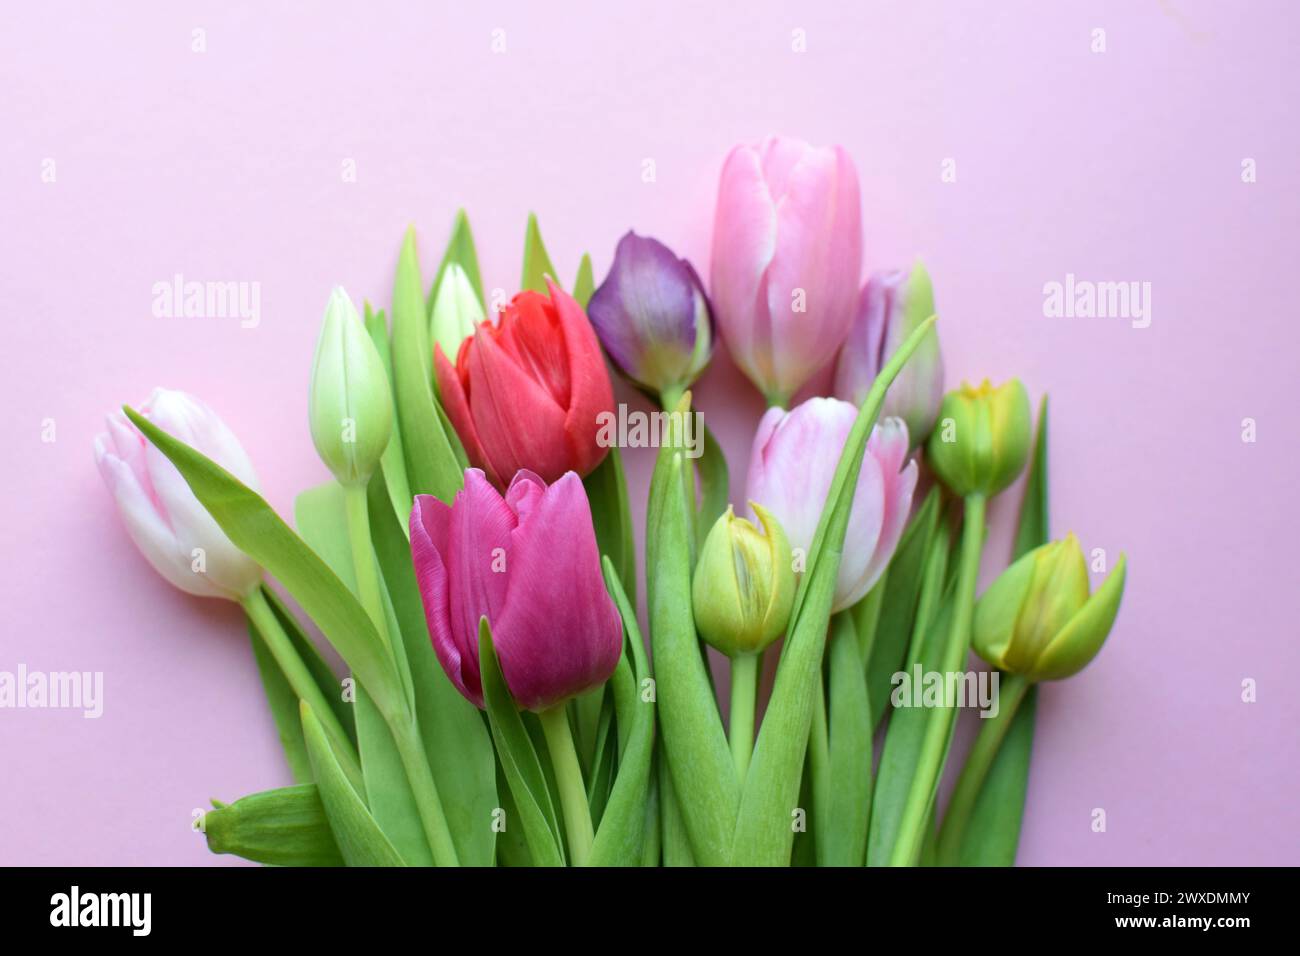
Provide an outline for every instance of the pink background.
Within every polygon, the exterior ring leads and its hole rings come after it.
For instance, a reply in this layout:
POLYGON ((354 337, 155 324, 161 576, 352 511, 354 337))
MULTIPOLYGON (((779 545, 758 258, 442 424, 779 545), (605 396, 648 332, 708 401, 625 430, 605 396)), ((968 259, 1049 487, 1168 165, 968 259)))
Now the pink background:
MULTIPOLYGON (((692 4, 663 1, 633 4, 313 4, 308 13, 266 3, 28 4, 0 13, 0 185, 6 460, 0 670, 103 670, 106 713, 96 722, 69 711, 0 711, 0 863, 219 863, 189 829, 191 809, 288 781, 237 608, 172 591, 133 550, 92 465, 91 442, 107 410, 163 384, 205 396, 244 439, 272 503, 288 515, 296 492, 327 477, 310 443, 304 410, 313 342, 332 283, 386 306, 399 239, 414 222, 429 276, 459 205, 470 209, 488 287, 514 291, 526 213, 535 210, 564 281, 589 249, 601 277, 624 229, 658 236, 706 270, 712 206, 721 159, 732 144, 776 131, 847 146, 862 175, 868 269, 899 265, 920 253, 934 274, 950 378, 1020 375, 1034 396, 1051 389, 1053 529, 1132 560, 1127 596, 1111 643, 1083 676, 1043 690, 1021 861, 1038 864, 1249 864, 1298 862, 1296 561, 1297 511, 1292 501, 1300 416, 1288 398, 1296 380, 1296 314, 1288 283, 1297 259, 1296 11, 1285 3, 1052 3, 692 4), (1044 318, 1042 286, 1071 272, 1083 279, 1152 282, 1153 324, 1139 331, 1123 320, 1044 318), (236 319, 154 319, 150 287, 179 271, 191 279, 260 282, 261 326, 243 330, 236 319), (1241 702, 1242 679, 1258 681, 1258 703, 1241 702), (1089 829, 1095 807, 1108 811, 1107 833, 1089 829), (191 52, 192 29, 206 29, 206 53, 191 52), (1258 182, 1241 182, 1245 157, 1257 161, 1258 182), (793 29, 806 30, 807 53, 791 52, 793 29), (1107 52, 1090 52, 1095 27, 1105 28, 1107 52), (943 159, 956 160, 957 182, 940 181, 943 159), (1257 443, 1240 438, 1245 417, 1257 421, 1257 443), (506 53, 491 52, 493 29, 505 30, 506 53), (658 181, 642 182, 642 160, 654 159, 658 181), (55 420, 57 441, 41 442, 43 420, 55 420), (43 160, 55 160, 56 182, 41 182, 43 160), (357 182, 343 182, 344 160, 355 159, 357 182)), ((698 392, 731 457, 736 497, 761 400, 720 355, 698 392)), ((998 508, 987 576, 1004 552, 1016 492, 998 508)), ((650 453, 629 453, 634 499, 644 500, 650 453)))

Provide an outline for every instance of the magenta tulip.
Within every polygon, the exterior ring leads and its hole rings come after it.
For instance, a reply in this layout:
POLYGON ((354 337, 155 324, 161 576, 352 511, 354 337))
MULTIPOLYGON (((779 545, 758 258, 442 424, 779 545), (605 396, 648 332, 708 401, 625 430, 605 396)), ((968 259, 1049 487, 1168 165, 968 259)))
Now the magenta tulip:
POLYGON ((479 621, 487 616, 505 680, 518 706, 537 713, 602 684, 613 674, 622 650, 622 624, 618 613, 604 586, 590 509, 583 483, 570 471, 549 486, 534 473, 521 469, 502 497, 480 469, 468 469, 463 487, 450 507, 430 495, 416 495, 410 521, 412 555, 433 646, 448 677, 466 698, 482 708, 483 698, 478 656, 479 621))
POLYGON ((797 139, 771 137, 758 146, 736 146, 724 162, 714 224, 710 294, 719 328, 734 361, 773 404, 784 405, 808 377, 832 359, 852 324, 862 259, 862 231, 858 181, 852 161, 841 147, 815 148, 797 139))
MULTIPOLYGON (((812 398, 789 412, 771 407, 760 422, 753 444, 746 488, 747 498, 764 506, 781 522, 792 548, 809 551, 841 455, 859 410, 838 399, 812 398)), ((906 424, 899 418, 886 418, 872 429, 856 487, 835 590, 834 611, 844 610, 865 596, 887 567, 908 517, 917 478, 916 461, 907 461, 909 444, 906 424)))

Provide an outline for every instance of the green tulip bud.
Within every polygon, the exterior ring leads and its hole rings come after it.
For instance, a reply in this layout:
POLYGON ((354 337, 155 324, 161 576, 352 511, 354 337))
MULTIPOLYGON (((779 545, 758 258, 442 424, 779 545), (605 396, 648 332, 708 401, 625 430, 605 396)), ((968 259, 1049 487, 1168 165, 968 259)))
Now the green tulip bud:
POLYGON ((336 287, 330 297, 316 351, 310 387, 309 416, 311 434, 319 455, 340 483, 346 485, 363 485, 374 471, 390 439, 394 415, 392 398, 384 365, 352 302, 341 287, 336 287))
POLYGON ((1022 675, 1031 681, 1064 679, 1078 672, 1096 656, 1114 624, 1125 584, 1126 560, 1123 555, 1106 581, 1091 596, 1085 559, 1077 538, 1072 533, 1063 540, 1046 544, 1018 558, 989 588, 975 607, 972 644, 983 659, 1000 669, 1022 675))
POLYGON ((944 396, 937 425, 927 445, 927 457, 935 473, 953 492, 963 497, 973 494, 992 496, 1009 486, 1025 465, 1032 436, 1031 416, 1027 393, 1020 381, 1013 379, 996 388, 986 379, 977 389, 965 384, 944 396))
POLYGON ((440 347, 450 363, 455 365, 460 347, 464 340, 473 334, 475 326, 486 318, 486 314, 470 279, 461 266, 453 262, 448 264, 438 284, 430 321, 430 334, 434 345, 440 347))
POLYGON ((748 520, 735 517, 731 507, 714 523, 699 555, 692 590, 696 626, 707 643, 729 657, 759 653, 784 632, 792 608, 795 586, 790 544, 778 521, 761 505, 750 503, 762 526, 761 532, 748 520))

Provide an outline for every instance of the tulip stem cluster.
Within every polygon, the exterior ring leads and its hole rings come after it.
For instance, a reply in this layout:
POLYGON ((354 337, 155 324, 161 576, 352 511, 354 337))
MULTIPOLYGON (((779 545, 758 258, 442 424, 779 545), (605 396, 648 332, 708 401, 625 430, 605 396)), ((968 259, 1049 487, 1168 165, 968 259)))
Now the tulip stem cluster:
POLYGON ((731 689, 729 731, 729 743, 738 778, 743 783, 747 773, 753 748, 757 688, 762 656, 761 652, 757 654, 738 654, 731 659, 731 689))
MULTIPOLYGON (((260 586, 250 591, 240 602, 296 695, 310 705, 335 743, 345 742, 349 739, 333 709, 325 699, 323 693, 298 653, 263 593, 260 586)), ((346 752, 351 753, 350 744, 346 752)))
POLYGON ((566 707, 563 703, 539 713, 559 792, 572 866, 583 866, 589 861, 594 840, 594 832, 581 769, 574 744, 566 707))
POLYGON ((1003 674, 999 688, 999 708, 996 716, 981 721, 979 733, 962 769, 947 807, 938 839, 938 864, 943 865, 957 865, 959 852, 978 797, 995 758, 1031 685, 1025 676, 1014 674, 1003 674))
MULTIPOLYGON (((927 726, 918 757, 914 779, 905 805, 890 862, 894 866, 915 866, 928 830, 928 824, 933 808, 935 789, 942 771, 952 725, 952 715, 947 720, 933 720, 927 726)), ((950 624, 943 651, 941 672, 952 673, 963 668, 970 648, 971 625, 985 528, 986 499, 983 494, 973 493, 966 497, 956 589, 950 624)))

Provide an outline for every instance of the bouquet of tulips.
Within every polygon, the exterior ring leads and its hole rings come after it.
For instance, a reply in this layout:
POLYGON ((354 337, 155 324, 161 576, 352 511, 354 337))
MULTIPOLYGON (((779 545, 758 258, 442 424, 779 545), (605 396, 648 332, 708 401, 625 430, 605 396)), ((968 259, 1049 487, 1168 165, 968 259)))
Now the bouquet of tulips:
POLYGON ((160 388, 144 405, 111 416, 95 456, 134 542, 157 570, 181 590, 241 603, 271 711, 296 785, 216 803, 197 824, 213 851, 278 865, 832 865, 1011 864, 1019 834, 1038 682, 1071 677, 1095 656, 1113 625, 1125 582, 1123 557, 1094 593, 1078 540, 1048 541, 1045 415, 1034 439, 1028 396, 1019 381, 945 391, 932 286, 924 266, 872 275, 859 289, 863 241, 857 175, 845 151, 779 138, 734 149, 724 163, 715 216, 710 283, 660 242, 628 232, 598 288, 587 256, 570 290, 560 286, 534 219, 529 219, 520 293, 488 312, 469 223, 462 212, 430 286, 423 281, 413 231, 400 248, 390 310, 359 309, 340 287, 330 293, 314 361, 309 406, 311 438, 334 480, 298 495, 292 527, 259 496, 253 467, 232 431, 197 398, 160 388), (728 463, 690 391, 720 341, 770 404, 754 435, 743 501, 729 502, 728 463), (987 504, 1028 468, 1014 561, 976 601, 987 504), (965 670, 971 647, 991 665, 994 691, 943 814, 935 802, 964 696, 980 676, 965 670), (622 455, 654 455, 644 541, 645 604, 638 604, 638 557, 622 455), (644 393, 650 410, 616 406, 610 369, 644 393), (707 647, 729 659, 728 707, 721 707, 707 647), (792 398, 833 364, 833 397, 792 398), (348 671, 338 676, 316 647, 323 636, 348 671), (776 659, 770 695, 761 694, 764 655, 776 659))

